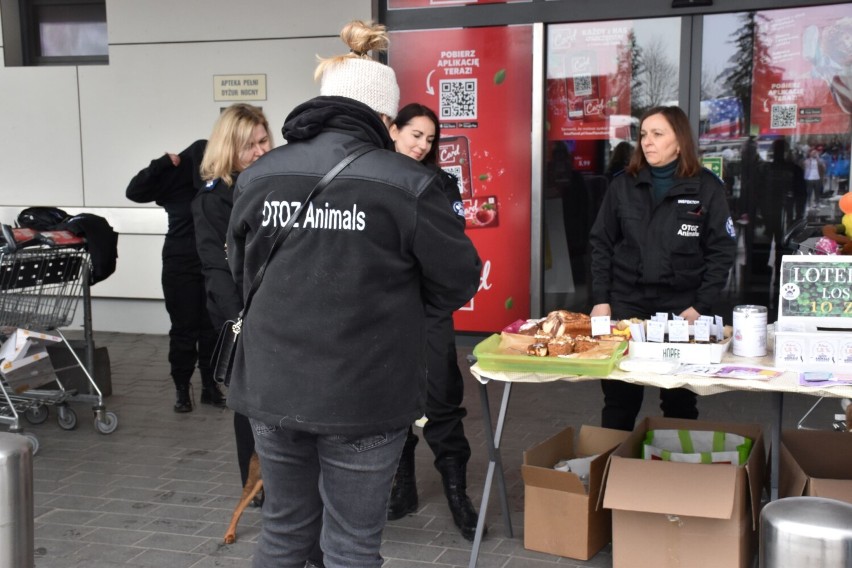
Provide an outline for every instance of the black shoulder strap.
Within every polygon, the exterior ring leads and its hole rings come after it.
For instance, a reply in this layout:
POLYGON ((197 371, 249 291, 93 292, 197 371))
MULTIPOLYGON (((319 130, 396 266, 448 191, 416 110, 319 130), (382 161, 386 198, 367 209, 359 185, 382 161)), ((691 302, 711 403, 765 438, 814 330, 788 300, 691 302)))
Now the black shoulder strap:
POLYGON ((348 155, 329 171, 316 185, 278 234, 273 243, 266 258, 254 278, 243 309, 240 314, 239 321, 245 317, 249 309, 253 297, 259 287, 270 260, 273 255, 287 237, 308 203, 321 191, 344 169, 358 158, 377 148, 373 146, 362 146, 348 155))

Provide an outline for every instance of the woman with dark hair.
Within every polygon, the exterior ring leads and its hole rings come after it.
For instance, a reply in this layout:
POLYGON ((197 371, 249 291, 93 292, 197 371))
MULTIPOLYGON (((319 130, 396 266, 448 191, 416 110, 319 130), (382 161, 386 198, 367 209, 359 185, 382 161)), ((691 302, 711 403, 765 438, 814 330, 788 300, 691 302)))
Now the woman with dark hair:
MULTIPOLYGON (((712 314, 712 308, 727 280, 735 259, 736 237, 721 180, 701 166, 687 117, 679 107, 659 106, 647 111, 640 122, 640 142, 623 173, 613 179, 591 232, 593 295, 592 316, 609 316, 616 320, 634 317, 647 319, 655 312, 671 312, 693 323, 701 314, 712 314)), ((601 383, 605 401, 602 416, 602 426, 632 431, 643 400, 643 386, 604 379, 601 383)), ((698 415, 696 393, 680 388, 661 390, 661 406, 664 416, 695 419, 698 415)))
MULTIPOLYGON (((466 466, 471 453, 469 443, 465 436, 462 421, 467 412, 462 406, 464 382, 457 361, 452 313, 438 310, 426 305, 427 379, 426 423, 423 428, 423 434, 435 457, 434 464, 442 476, 444 490, 454 521, 465 539, 474 540, 478 514, 466 493, 466 466)), ((464 226, 464 211, 456 178, 437 166, 437 152, 440 127, 436 114, 423 104, 411 103, 401 109, 389 129, 396 151, 416 160, 438 173, 449 206, 457 213, 460 225, 464 226)), ((395 477, 388 508, 388 520, 394 520, 416 511, 418 507, 414 454, 418 438, 410 427, 395 477)))

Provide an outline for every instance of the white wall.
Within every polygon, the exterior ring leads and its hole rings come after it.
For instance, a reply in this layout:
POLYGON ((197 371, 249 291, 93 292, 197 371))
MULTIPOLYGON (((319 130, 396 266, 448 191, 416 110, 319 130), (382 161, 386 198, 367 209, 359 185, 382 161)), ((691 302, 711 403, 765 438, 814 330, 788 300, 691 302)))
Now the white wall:
POLYGON ((371 19, 371 0, 241 0, 107 0, 110 64, 72 67, 3 67, 0 52, 0 181, 0 222, 11 223, 23 207, 34 205, 58 206, 71 213, 85 211, 104 216, 120 234, 117 273, 92 288, 94 329, 108 331, 163 333, 169 329, 160 287, 160 251, 166 226, 166 214, 153 204, 140 206, 123 197, 128 181, 164 151, 178 152, 198 138, 207 138, 220 109, 232 103, 214 101, 213 76, 228 74, 266 74, 267 101, 248 101, 264 108, 278 145, 284 118, 295 105, 319 94, 313 75, 317 55, 330 56, 346 51, 337 34, 350 19, 371 19))

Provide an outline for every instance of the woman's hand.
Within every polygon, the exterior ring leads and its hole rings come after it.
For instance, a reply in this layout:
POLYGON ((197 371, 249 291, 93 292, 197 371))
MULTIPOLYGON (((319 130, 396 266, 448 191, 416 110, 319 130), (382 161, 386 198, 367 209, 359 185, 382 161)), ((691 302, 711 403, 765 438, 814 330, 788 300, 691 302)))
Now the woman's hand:
POLYGON ((699 318, 701 314, 691 306, 684 311, 679 315, 687 320, 690 324, 695 322, 699 318))
POLYGON ((590 314, 590 317, 605 316, 611 316, 611 309, 610 304, 606 303, 607 304, 598 304, 593 307, 590 314))
POLYGON ((180 156, 172 153, 166 152, 166 154, 170 159, 173 165, 176 167, 180 164, 180 156))

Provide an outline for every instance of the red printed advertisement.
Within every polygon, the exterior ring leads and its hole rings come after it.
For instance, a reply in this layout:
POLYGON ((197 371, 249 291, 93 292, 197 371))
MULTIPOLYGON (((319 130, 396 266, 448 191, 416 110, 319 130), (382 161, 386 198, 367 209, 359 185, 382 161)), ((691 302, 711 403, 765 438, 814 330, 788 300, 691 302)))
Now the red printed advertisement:
POLYGON ((756 19, 757 27, 754 44, 754 69, 751 117, 751 132, 758 135, 825 134, 844 133, 848 131, 852 112, 852 17, 839 18, 838 6, 815 7, 758 12, 756 19))
POLYGON ((387 6, 389 10, 398 9, 419 8, 440 7, 481 4, 504 3, 509 3, 521 1, 528 2, 531 0, 387 0, 387 6))
POLYGON ((530 316, 530 276, 531 152, 532 26, 503 27, 392 32, 389 62, 396 72, 401 91, 400 107, 413 101, 423 104, 435 111, 440 121, 439 164, 459 179, 459 193, 465 208, 467 233, 477 248, 483 264, 479 290, 472 300, 455 314, 456 330, 482 333, 498 331, 510 322, 530 316))
POLYGON ((630 115, 630 82, 632 74, 632 60, 629 37, 633 22, 625 21, 590 23, 550 26, 548 35, 547 96, 547 135, 549 140, 604 140, 629 139, 620 132, 629 132, 633 120, 630 115))

